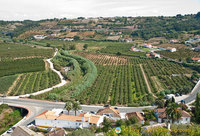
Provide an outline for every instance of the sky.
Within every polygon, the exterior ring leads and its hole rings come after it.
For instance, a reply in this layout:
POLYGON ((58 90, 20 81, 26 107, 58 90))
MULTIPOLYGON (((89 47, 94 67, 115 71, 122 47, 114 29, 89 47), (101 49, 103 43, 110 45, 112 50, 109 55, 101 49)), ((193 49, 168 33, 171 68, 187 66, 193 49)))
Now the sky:
POLYGON ((139 16, 173 16, 179 14, 194 14, 200 11, 200 0, 0 0, 0 20, 27 20, 25 19, 35 20, 55 18, 62 18, 67 17, 65 18, 88 17, 104 17, 125 16, 134 16, 132 17, 139 16))

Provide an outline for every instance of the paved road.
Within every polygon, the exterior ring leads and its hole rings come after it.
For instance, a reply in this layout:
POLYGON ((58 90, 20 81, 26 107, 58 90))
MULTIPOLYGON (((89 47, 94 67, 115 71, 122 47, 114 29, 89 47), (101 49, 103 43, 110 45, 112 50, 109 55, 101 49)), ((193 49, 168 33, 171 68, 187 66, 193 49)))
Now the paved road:
MULTIPOLYGON (((35 116, 41 113, 46 110, 50 110, 54 108, 64 108, 65 103, 59 102, 53 102, 37 100, 27 99, 21 99, 23 98, 17 99, 4 98, 0 98, 0 102, 2 102, 2 99, 5 99, 3 100, 5 104, 20 106, 27 107, 31 112, 30 116, 23 121, 20 125, 26 125, 32 122, 33 121, 35 116)), ((154 106, 147 106, 143 107, 118 107, 121 113, 128 112, 140 112, 143 111, 141 110, 146 108, 153 109, 156 107, 154 106)), ((85 105, 81 105, 83 111, 86 112, 93 111, 97 112, 98 110, 103 108, 103 106, 85 105)))
POLYGON ((200 93, 200 79, 198 82, 191 93, 188 97, 184 99, 186 103, 186 104, 190 104, 194 102, 196 98, 196 94, 199 93, 200 93))

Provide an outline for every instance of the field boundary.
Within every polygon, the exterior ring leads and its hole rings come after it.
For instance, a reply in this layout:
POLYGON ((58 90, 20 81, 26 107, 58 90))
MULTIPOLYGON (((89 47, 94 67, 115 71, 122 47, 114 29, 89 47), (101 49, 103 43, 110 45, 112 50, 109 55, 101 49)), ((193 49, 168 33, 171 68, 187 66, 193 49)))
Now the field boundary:
POLYGON ((141 70, 143 74, 145 82, 147 86, 148 91, 154 96, 152 97, 156 97, 155 98, 157 97, 153 94, 155 93, 152 93, 149 83, 143 68, 142 65, 143 64, 139 64, 141 70))

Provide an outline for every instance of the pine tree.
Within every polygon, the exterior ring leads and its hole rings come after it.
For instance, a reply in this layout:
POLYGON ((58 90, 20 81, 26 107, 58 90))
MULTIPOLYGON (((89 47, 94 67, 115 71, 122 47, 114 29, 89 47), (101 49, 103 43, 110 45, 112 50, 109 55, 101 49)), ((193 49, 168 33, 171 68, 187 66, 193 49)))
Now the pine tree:
POLYGON ((195 119, 197 123, 200 123, 200 96, 198 92, 196 98, 195 111, 195 119))

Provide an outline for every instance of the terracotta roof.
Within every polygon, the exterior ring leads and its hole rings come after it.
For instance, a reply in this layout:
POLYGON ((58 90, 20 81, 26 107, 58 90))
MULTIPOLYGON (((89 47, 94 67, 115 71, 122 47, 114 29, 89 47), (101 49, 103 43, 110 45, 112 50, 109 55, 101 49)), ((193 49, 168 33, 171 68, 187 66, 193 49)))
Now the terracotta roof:
POLYGON ((192 58, 192 60, 196 61, 200 60, 200 58, 192 58))
POLYGON ((44 112, 34 118, 42 119, 57 120, 61 120, 72 121, 79 122, 83 122, 82 119, 83 116, 84 118, 84 122, 88 122, 90 123, 97 124, 98 120, 99 122, 100 116, 96 115, 89 114, 83 113, 82 112, 79 116, 69 115, 63 114, 59 115, 55 115, 55 112, 51 111, 46 111, 44 112))
MULTIPOLYGON (((191 117, 191 115, 187 112, 183 110, 181 110, 182 116, 180 117, 191 117)), ((160 118, 166 118, 167 117, 166 112, 163 112, 159 115, 157 116, 160 118)))
POLYGON ((126 113, 126 115, 128 118, 129 120, 132 116, 136 116, 139 120, 144 120, 144 118, 141 113, 137 112, 133 112, 129 113, 126 113))
POLYGON ((191 117, 191 115, 187 112, 183 110, 182 111, 182 117, 191 117))
POLYGON ((166 47, 169 49, 174 49, 174 47, 166 47))
POLYGON ((112 115, 115 117, 117 116, 118 117, 122 117, 120 115, 120 111, 119 110, 114 108, 115 107, 110 106, 108 107, 103 108, 105 109, 100 109, 97 113, 97 115, 103 115, 103 113, 113 113, 116 115, 112 115))
POLYGON ((154 109, 154 112, 156 112, 160 113, 165 112, 166 108, 157 108, 159 109, 154 109))

